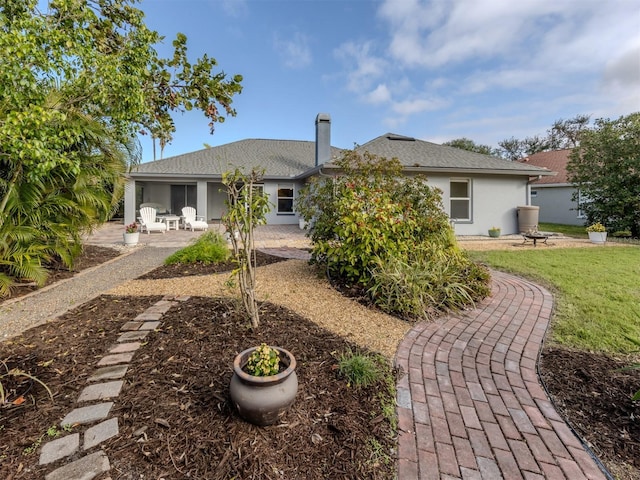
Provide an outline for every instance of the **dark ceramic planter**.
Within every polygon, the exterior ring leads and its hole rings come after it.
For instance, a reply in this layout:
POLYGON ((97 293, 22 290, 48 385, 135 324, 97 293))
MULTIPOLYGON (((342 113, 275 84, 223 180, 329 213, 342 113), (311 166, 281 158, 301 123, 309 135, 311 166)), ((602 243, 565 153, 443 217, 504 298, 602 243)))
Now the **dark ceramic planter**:
POLYGON ((277 347, 270 347, 279 351, 281 363, 285 366, 284 370, 276 375, 268 376, 253 376, 243 370, 251 353, 258 347, 253 347, 242 352, 234 358, 234 372, 230 385, 230 394, 232 401, 241 417, 251 423, 261 426, 271 425, 279 422, 282 417, 294 401, 298 387, 298 382, 296 372, 296 361, 293 355, 287 350, 277 347))

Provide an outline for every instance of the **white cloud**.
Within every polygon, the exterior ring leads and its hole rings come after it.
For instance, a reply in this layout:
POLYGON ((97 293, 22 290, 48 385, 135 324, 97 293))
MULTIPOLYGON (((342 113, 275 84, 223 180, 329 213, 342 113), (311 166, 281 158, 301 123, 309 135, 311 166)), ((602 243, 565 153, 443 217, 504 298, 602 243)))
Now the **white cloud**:
MULTIPOLYGON (((431 95, 445 96, 450 104, 448 113, 472 120, 492 115, 501 120, 494 130, 469 127, 480 139, 494 136, 498 139, 521 133, 534 122, 547 128, 553 120, 583 113, 613 118, 640 109, 640 4, 635 0, 579 0, 494 0, 481 2, 474 0, 384 0, 378 11, 379 18, 387 24, 389 33, 387 49, 388 61, 413 81, 402 99, 400 92, 392 90, 396 102, 392 107, 391 114, 412 115, 417 119, 423 102, 414 105, 411 99, 421 87, 431 95), (519 125, 508 120, 519 108, 529 112, 530 118, 519 125), (469 111, 465 106, 479 101, 488 111, 469 111), (483 103, 490 97, 497 108, 483 103)), ((526 136, 540 132, 528 131, 526 136)))
POLYGON ((605 84, 612 85, 635 87, 636 91, 640 88, 640 42, 609 61, 606 66, 603 77, 605 84))
POLYGON ((446 101, 439 99, 429 99, 417 98, 394 103, 392 108, 394 112, 404 116, 409 116, 429 111, 433 111, 441 109, 447 105, 446 101))
POLYGON ((342 45, 334 51, 334 55, 346 65, 347 69, 347 88, 351 91, 359 94, 363 94, 370 89, 373 84, 384 74, 387 68, 387 62, 382 58, 373 54, 373 44, 370 42, 361 43, 349 42, 342 45))
POLYGON ((282 40, 277 35, 274 41, 274 47, 281 58, 285 66, 289 68, 296 69, 304 68, 310 64, 312 60, 311 50, 308 45, 308 40, 306 36, 298 32, 296 32, 291 40, 282 40))
POLYGON ((365 96, 365 101, 372 104, 380 104, 388 102, 391 100, 391 94, 388 88, 385 84, 380 84, 372 91, 365 96))
POLYGON ((550 77, 567 73, 592 72, 602 69, 611 56, 617 56, 620 48, 630 38, 639 38, 638 21, 640 10, 635 0, 614 0, 607 2, 592 0, 575 1, 507 0, 496 0, 480 2, 475 0, 409 0, 401 2, 385 0, 377 13, 388 24, 390 32, 389 54, 402 65, 416 69, 450 69, 460 67, 467 69, 492 69, 528 72, 546 70, 550 77))
POLYGON ((382 40, 344 43, 334 54, 346 67, 346 89, 358 94, 361 101, 384 108, 384 122, 392 131, 401 127, 428 132, 440 139, 451 133, 451 138, 466 136, 478 142, 496 146, 498 141, 513 136, 519 138, 544 133, 555 120, 586 113, 596 117, 615 117, 640 109, 640 5, 634 0, 486 0, 382 0, 377 11, 379 18, 389 31, 385 44, 382 40), (434 122, 435 116, 423 113, 437 111, 438 122, 434 122))

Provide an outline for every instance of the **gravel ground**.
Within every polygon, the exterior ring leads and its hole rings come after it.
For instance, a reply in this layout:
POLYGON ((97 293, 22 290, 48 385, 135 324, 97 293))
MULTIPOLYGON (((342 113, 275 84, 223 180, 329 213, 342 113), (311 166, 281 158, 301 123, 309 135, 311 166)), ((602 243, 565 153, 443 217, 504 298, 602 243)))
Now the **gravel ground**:
MULTIPOLYGON (((524 242, 522 235, 509 235, 490 240, 486 237, 477 237, 473 238, 467 237, 458 240, 458 244, 464 249, 469 250, 518 250, 534 248, 532 241, 524 242)), ((619 243, 607 242, 604 246, 591 243, 588 239, 577 239, 561 236, 556 236, 552 235, 548 239, 546 244, 538 241, 536 248, 544 249, 553 248, 570 248, 583 247, 588 248, 595 247, 599 248, 619 246, 619 243)))
MULTIPOLYGON (((412 325, 406 322, 380 312, 375 312, 351 299, 345 297, 332 288, 326 279, 318 277, 305 260, 290 260, 257 268, 257 296, 259 300, 266 300, 286 307, 335 333, 339 334, 361 346, 369 348, 382 354, 391 359, 395 354, 398 344, 412 325)), ((136 295, 165 294, 219 297, 235 294, 224 284, 229 278, 229 274, 215 274, 207 276, 196 276, 155 280, 132 280, 112 289, 107 293, 117 295, 136 295)))

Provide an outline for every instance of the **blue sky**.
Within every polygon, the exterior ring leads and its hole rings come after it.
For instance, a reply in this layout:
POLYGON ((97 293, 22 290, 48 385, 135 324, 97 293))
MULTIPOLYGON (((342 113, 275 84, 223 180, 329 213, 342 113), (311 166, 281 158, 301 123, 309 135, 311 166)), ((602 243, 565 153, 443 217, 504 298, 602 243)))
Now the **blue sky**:
MULTIPOLYGON (((148 26, 167 37, 158 49, 164 56, 177 32, 186 34, 191 59, 207 54, 215 58, 224 73, 244 75, 243 92, 233 99, 237 115, 216 126, 216 133, 210 136, 205 117, 197 111, 175 115, 177 130, 173 143, 165 148, 164 158, 201 149, 205 143, 214 146, 248 138, 314 140, 315 116, 321 112, 332 116, 331 145, 347 149, 389 132, 440 143, 462 136, 493 147, 506 138, 544 134, 554 121, 588 113, 594 118, 614 118, 640 110, 640 2, 634 0, 143 0, 139 6, 145 12, 148 26)), ((150 140, 142 138, 144 161, 153 159, 150 140)))

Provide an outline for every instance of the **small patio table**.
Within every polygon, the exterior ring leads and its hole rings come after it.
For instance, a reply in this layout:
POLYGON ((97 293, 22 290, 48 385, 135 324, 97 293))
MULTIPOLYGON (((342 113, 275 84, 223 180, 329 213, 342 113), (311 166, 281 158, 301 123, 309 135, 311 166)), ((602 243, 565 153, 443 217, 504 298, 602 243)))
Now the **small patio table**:
POLYGON ((162 219, 163 221, 167 223, 167 230, 172 230, 170 229, 178 230, 179 228, 179 223, 181 219, 181 217, 180 216, 170 215, 162 215, 162 216, 157 217, 162 219))

